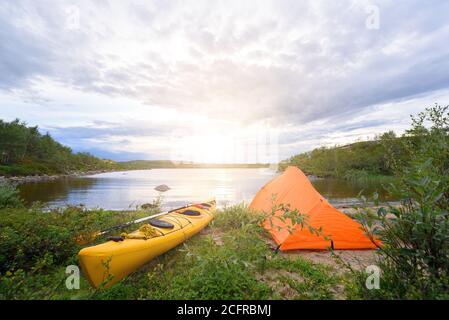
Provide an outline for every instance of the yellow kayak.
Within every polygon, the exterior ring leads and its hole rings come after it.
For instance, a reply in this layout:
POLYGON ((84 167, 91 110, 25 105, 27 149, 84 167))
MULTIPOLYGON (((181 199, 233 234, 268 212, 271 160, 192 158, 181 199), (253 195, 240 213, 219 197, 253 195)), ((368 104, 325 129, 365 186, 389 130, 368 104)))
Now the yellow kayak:
POLYGON ((119 237, 113 237, 113 240, 98 245, 85 248, 80 251, 78 255, 83 272, 93 287, 97 288, 101 285, 107 287, 117 282, 154 258, 175 247, 200 231, 213 219, 213 214, 216 209, 216 205, 215 200, 207 202, 201 203, 182 208, 168 213, 151 220, 137 230, 129 234, 123 234, 119 237))

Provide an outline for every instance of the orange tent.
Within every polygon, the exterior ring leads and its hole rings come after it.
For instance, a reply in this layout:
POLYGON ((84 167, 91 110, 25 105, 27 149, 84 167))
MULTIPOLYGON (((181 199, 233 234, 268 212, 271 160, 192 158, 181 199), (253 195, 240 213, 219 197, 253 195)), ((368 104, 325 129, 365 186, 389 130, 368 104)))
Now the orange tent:
MULTIPOLYGON (((322 195, 318 193, 303 172, 296 167, 288 167, 284 173, 269 182, 258 192, 250 205, 251 209, 267 212, 272 212, 273 196, 275 196, 275 205, 290 205, 291 210, 298 209, 299 213, 307 215, 307 223, 302 229, 298 224, 292 232, 288 231, 287 224, 293 225, 287 219, 285 223, 275 217, 270 224, 267 220, 263 226, 268 230, 282 250, 307 249, 328 249, 332 244, 334 249, 373 249, 377 246, 365 235, 360 224, 330 205, 322 195), (307 224, 315 229, 322 228, 321 235, 311 234, 307 224), (332 240, 326 240, 324 236, 332 240)), ((279 212, 274 216, 282 214, 279 212)))

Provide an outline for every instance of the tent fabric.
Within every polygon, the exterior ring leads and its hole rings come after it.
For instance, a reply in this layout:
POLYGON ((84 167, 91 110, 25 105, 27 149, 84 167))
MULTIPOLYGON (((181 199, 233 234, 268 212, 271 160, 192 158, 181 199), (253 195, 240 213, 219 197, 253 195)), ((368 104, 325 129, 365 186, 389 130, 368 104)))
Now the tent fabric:
POLYGON ((333 249, 375 249, 376 245, 365 235, 360 224, 330 205, 324 197, 316 190, 303 172, 298 167, 288 167, 284 173, 267 183, 256 195, 249 207, 254 210, 268 212, 272 212, 273 202, 277 205, 290 205, 291 210, 298 209, 299 213, 307 215, 307 224, 315 229, 322 228, 322 235, 312 234, 306 224, 303 229, 297 225, 292 233, 288 231, 288 224, 292 226, 291 220, 283 222, 275 217, 282 213, 277 212, 271 222, 265 221, 264 226, 270 233, 275 241, 279 245, 281 250, 310 249, 328 249, 331 245, 331 241, 325 239, 324 235, 332 240, 333 249))

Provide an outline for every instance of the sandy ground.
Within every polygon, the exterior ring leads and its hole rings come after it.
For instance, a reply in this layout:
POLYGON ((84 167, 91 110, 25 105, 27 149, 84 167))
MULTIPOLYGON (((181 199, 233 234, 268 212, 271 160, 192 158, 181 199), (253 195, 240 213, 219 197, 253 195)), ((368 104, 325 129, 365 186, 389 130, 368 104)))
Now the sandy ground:
MULTIPOLYGON (((338 271, 345 272, 350 270, 344 265, 348 265, 355 270, 361 270, 370 265, 375 264, 376 258, 376 250, 336 250, 332 253, 326 250, 290 250, 288 251, 278 251, 278 254, 288 258, 300 257, 315 263, 319 263, 333 267, 338 271)), ((272 250, 275 250, 277 244, 271 239, 266 239, 266 241, 272 250)))
POLYGON ((313 251, 297 250, 295 251, 281 252, 281 254, 286 257, 294 257, 299 256, 303 258, 311 261, 315 263, 319 263, 331 266, 338 270, 344 272, 349 270, 344 266, 346 264, 355 270, 362 270, 367 266, 375 263, 376 258, 374 250, 342 250, 334 251, 334 257, 330 251, 313 251))

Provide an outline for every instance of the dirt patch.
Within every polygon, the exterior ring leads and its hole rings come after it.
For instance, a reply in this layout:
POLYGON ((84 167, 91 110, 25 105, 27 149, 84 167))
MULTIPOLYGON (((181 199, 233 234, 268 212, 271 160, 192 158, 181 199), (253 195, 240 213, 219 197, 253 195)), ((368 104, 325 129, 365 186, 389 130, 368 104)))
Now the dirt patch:
POLYGON ((362 270, 367 266, 375 263, 376 259, 376 255, 375 250, 342 250, 334 251, 334 257, 330 251, 315 251, 297 250, 279 253, 286 257, 293 258, 299 256, 312 262, 327 265, 334 267, 336 271, 344 272, 349 271, 339 262, 341 261, 345 264, 347 264, 355 270, 362 270))
POLYGON ((223 245, 222 234, 220 233, 214 233, 211 235, 216 245, 221 246, 223 245))
MULTIPOLYGON (((345 264, 349 265, 355 270, 363 270, 367 265, 375 264, 377 256, 375 250, 338 250, 334 251, 334 256, 330 251, 324 250, 291 250, 287 251, 279 251, 279 254, 285 257, 294 259, 298 256, 314 263, 318 263, 330 266, 343 273, 349 270, 340 263, 340 259, 345 264)), ((276 243, 272 239, 266 238, 265 240, 268 246, 273 250, 277 247, 276 243)))
POLYGON ((336 300, 346 300, 345 287, 343 284, 339 283, 340 284, 336 284, 334 288, 331 289, 333 294, 333 299, 336 300))
POLYGON ((282 281, 282 278, 290 278, 296 281, 301 282, 305 280, 298 274, 286 271, 287 270, 278 270, 275 273, 271 272, 267 272, 263 274, 257 274, 256 277, 257 280, 263 282, 268 285, 275 294, 283 299, 290 300, 294 299, 298 295, 297 291, 290 287, 290 285, 284 281, 282 281))
POLYGON ((216 245, 221 246, 223 245, 223 241, 222 238, 224 234, 224 232, 218 231, 216 229, 208 228, 203 228, 205 229, 201 230, 199 234, 203 235, 207 235, 211 236, 216 245))

